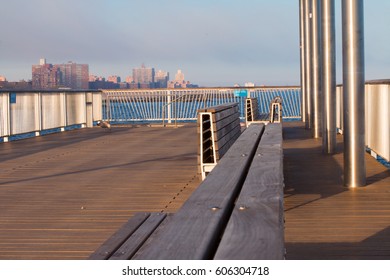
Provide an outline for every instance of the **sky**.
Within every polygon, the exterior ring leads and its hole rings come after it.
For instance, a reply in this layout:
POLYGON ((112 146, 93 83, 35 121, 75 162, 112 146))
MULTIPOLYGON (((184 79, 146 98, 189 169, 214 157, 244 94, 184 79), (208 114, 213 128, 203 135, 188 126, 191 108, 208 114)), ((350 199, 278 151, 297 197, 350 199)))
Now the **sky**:
MULTIPOLYGON (((70 61, 89 64, 90 74, 101 76, 118 75, 123 79, 132 73, 132 69, 142 65, 169 72, 172 80, 178 69, 182 69, 186 79, 201 86, 231 86, 237 83, 242 85, 246 82, 252 82, 258 85, 300 85, 299 22, 299 0, 11 0, 0 0, 0 75, 4 76, 10 81, 31 80, 31 66, 39 63, 39 58, 46 58, 48 63, 58 64, 70 61)), ((366 79, 379 79, 390 78, 390 16, 390 0, 370 0, 365 2, 365 43, 366 79)), ((341 82, 341 0, 336 0, 336 12, 337 78, 341 82)))

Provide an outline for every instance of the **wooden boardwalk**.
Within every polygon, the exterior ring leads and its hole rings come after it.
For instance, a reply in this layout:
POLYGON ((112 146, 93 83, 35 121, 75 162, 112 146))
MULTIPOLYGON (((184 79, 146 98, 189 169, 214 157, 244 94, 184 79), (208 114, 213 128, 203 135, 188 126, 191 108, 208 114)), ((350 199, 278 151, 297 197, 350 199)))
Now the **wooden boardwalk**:
POLYGON ((342 180, 343 172, 342 136, 338 136, 338 147, 337 154, 332 156, 324 156, 321 149, 322 141, 311 139, 309 131, 305 130, 301 123, 284 123, 284 158, 285 180, 285 215, 286 225, 285 238, 287 250, 287 259, 390 259, 390 171, 367 154, 366 160, 367 166, 367 187, 355 189, 344 188, 342 180))
MULTIPOLYGON (((200 182, 197 172, 197 145, 195 124, 175 129, 171 128, 129 127, 114 128, 111 133, 99 128, 86 129, 0 144, 0 259, 85 259, 129 218, 136 212, 149 211, 175 212, 187 198, 200 182)), ((333 156, 324 156, 321 152, 321 140, 313 140, 300 123, 284 123, 285 213, 286 225, 285 238, 287 250, 287 259, 390 259, 390 172, 367 154, 367 167, 368 187, 351 190, 342 186, 342 137, 338 138, 338 153, 333 156)))
POLYGON ((188 125, 180 128, 122 127, 114 127, 111 132, 98 128, 78 130, 7 143, 0 143, 0 259, 85 259, 129 218, 136 212, 147 211, 159 211, 172 212, 176 211, 199 183, 197 172, 197 150, 196 125, 188 125))

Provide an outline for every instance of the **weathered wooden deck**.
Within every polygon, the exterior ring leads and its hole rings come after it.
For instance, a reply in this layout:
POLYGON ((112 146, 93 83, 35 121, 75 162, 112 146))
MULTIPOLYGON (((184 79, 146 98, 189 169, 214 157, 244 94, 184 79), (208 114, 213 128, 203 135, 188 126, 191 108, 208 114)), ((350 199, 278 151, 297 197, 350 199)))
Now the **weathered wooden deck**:
MULTIPOLYGON (((201 181, 197 175, 197 145, 195 124, 178 128, 114 128, 111 133, 99 128, 85 129, 8 143, 0 143, 0 259, 85 259, 129 218, 134 212, 149 211, 159 211, 174 212, 201 181)), ((285 238, 287 250, 287 259, 390 259, 390 172, 367 154, 367 187, 352 190, 342 187, 342 140, 339 136, 338 154, 324 157, 321 152, 321 140, 313 140, 300 123, 284 123, 285 213, 286 225, 285 238)))
POLYGON ((129 128, 113 128, 111 133, 100 128, 78 130, 35 138, 0 144, 0 259, 85 259, 137 211, 161 211, 174 212, 200 182, 197 176, 197 150, 196 125, 190 125, 179 128, 153 128, 149 127, 129 128))
POLYGON ((284 140, 285 198, 285 217, 286 223, 285 238, 287 250, 287 259, 390 259, 390 171, 367 154, 366 158, 367 168, 367 186, 363 188, 351 189, 343 187, 342 177, 343 171, 342 136, 338 137, 338 151, 336 155, 330 156, 322 156, 321 139, 315 140, 310 137, 310 132, 304 129, 301 123, 284 123, 284 140))

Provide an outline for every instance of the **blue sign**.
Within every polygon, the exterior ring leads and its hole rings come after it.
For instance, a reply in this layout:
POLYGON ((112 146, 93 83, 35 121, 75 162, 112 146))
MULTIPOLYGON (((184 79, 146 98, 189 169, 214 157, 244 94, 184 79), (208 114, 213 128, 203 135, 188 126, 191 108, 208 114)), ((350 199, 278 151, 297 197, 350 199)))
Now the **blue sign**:
POLYGON ((245 89, 238 89, 240 90, 235 90, 234 93, 235 96, 238 97, 247 97, 248 91, 245 89))
POLYGON ((9 98, 10 96, 10 104, 15 104, 16 102, 16 93, 10 93, 9 98))

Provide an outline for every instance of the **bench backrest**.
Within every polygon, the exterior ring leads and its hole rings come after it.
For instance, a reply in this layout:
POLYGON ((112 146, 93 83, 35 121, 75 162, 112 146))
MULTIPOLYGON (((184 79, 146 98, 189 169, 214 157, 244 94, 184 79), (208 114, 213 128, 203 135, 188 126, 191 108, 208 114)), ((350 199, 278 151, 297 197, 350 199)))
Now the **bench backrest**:
POLYGON ((272 99, 269 106, 269 113, 259 113, 258 104, 257 98, 246 98, 245 114, 246 126, 248 126, 253 123, 266 123, 264 124, 273 123, 278 123, 282 122, 282 100, 279 96, 272 99))
POLYGON ((282 121, 282 100, 280 96, 276 97, 271 101, 270 108, 270 122, 273 123, 281 123, 282 121))
POLYGON ((246 122, 251 122, 257 120, 258 120, 259 116, 258 102, 257 98, 246 98, 245 103, 246 104, 245 109, 246 107, 245 116, 246 122))
POLYGON ((198 159, 199 173, 202 174, 202 179, 204 179, 209 172, 213 169, 218 162, 226 153, 240 135, 241 131, 238 103, 230 103, 201 109, 198 110, 198 136, 199 142, 198 149, 198 159))

